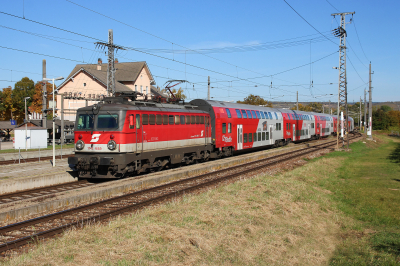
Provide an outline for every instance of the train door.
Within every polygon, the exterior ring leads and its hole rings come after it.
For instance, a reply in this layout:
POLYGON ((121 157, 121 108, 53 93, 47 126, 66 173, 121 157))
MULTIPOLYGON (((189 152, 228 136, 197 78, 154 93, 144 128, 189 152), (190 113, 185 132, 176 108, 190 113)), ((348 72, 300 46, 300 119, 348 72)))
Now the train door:
POLYGON ((297 140, 296 139, 296 126, 297 125, 293 124, 293 141, 297 140))
POLYGON ((241 125, 237 125, 237 150, 239 150, 243 149, 243 126, 241 125))
POLYGON ((206 115, 205 118, 205 145, 209 144, 208 143, 209 133, 210 122, 209 124, 209 119, 206 115))
POLYGON ((269 130, 270 140, 270 144, 274 144, 273 137, 273 127, 271 124, 269 130))
POLYGON ((139 153, 143 151, 143 128, 142 124, 141 115, 140 114, 136 114, 135 120, 136 124, 136 152, 139 153))

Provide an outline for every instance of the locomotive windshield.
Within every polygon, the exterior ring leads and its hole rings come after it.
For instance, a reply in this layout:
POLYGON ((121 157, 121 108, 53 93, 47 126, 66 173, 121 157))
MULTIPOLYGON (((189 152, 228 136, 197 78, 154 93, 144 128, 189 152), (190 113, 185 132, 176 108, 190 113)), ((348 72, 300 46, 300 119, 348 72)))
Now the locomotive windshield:
POLYGON ((77 129, 93 129, 94 124, 93 117, 91 115, 87 114, 79 114, 77 125, 77 129))
POLYGON ((111 114, 99 114, 97 120, 97 128, 100 129, 111 129, 118 128, 118 116, 117 114, 113 114, 109 113, 111 114))

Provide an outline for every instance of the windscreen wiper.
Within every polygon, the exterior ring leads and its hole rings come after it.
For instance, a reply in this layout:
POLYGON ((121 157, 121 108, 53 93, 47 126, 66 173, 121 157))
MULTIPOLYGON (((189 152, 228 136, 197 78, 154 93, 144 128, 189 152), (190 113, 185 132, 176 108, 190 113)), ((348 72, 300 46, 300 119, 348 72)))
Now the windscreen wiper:
POLYGON ((112 115, 109 111, 106 111, 109 115, 115 119, 118 125, 118 119, 112 115))

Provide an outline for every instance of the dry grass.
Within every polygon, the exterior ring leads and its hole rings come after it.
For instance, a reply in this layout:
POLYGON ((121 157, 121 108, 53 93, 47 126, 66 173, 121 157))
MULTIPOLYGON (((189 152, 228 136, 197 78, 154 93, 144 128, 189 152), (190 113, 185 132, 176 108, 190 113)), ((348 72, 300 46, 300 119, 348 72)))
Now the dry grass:
POLYGON ((27 253, 2 263, 6 265, 154 265, 162 264, 173 265, 314 265, 327 264, 340 240, 340 228, 342 217, 334 210, 328 196, 331 192, 317 187, 316 181, 325 175, 334 173, 333 169, 341 164, 341 158, 329 159, 322 159, 289 172, 273 176, 258 176, 248 180, 243 180, 196 195, 190 195, 171 203, 148 209, 136 214, 120 217, 104 225, 93 225, 80 230, 69 231, 61 238, 52 240, 27 253))

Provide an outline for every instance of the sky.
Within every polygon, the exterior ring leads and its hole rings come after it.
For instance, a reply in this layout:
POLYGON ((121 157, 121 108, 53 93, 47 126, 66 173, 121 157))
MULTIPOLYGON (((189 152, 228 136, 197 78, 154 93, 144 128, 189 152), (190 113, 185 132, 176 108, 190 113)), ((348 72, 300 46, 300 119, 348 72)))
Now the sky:
POLYGON ((127 49, 117 51, 115 58, 122 62, 146 61, 157 85, 163 88, 167 80, 176 79, 189 81, 180 85, 189 99, 207 98, 207 78, 211 79, 211 95, 215 100, 230 101, 242 100, 251 93, 270 101, 295 101, 297 91, 301 102, 338 101, 338 70, 334 69, 339 63, 339 38, 333 36, 331 31, 338 27, 339 17, 334 18, 331 14, 341 12, 356 12, 353 16, 346 16, 346 27, 348 102, 358 101, 364 97, 364 89, 368 90, 369 62, 372 66, 373 102, 390 101, 400 101, 399 76, 399 39, 400 25, 397 12, 400 7, 400 1, 342 0, 316 0, 298 1, 292 0, 260 1, 174 1, 143 1, 121 0, 117 1, 89 0, 16 0, 2 2, 0 9, 0 89, 10 86, 14 87, 15 82, 26 76, 36 82, 42 79, 42 60, 47 59, 47 78, 67 77, 77 63, 96 64, 99 57, 106 63, 107 57, 105 51, 96 47, 95 42, 108 42, 108 30, 113 29, 114 43, 127 49))

